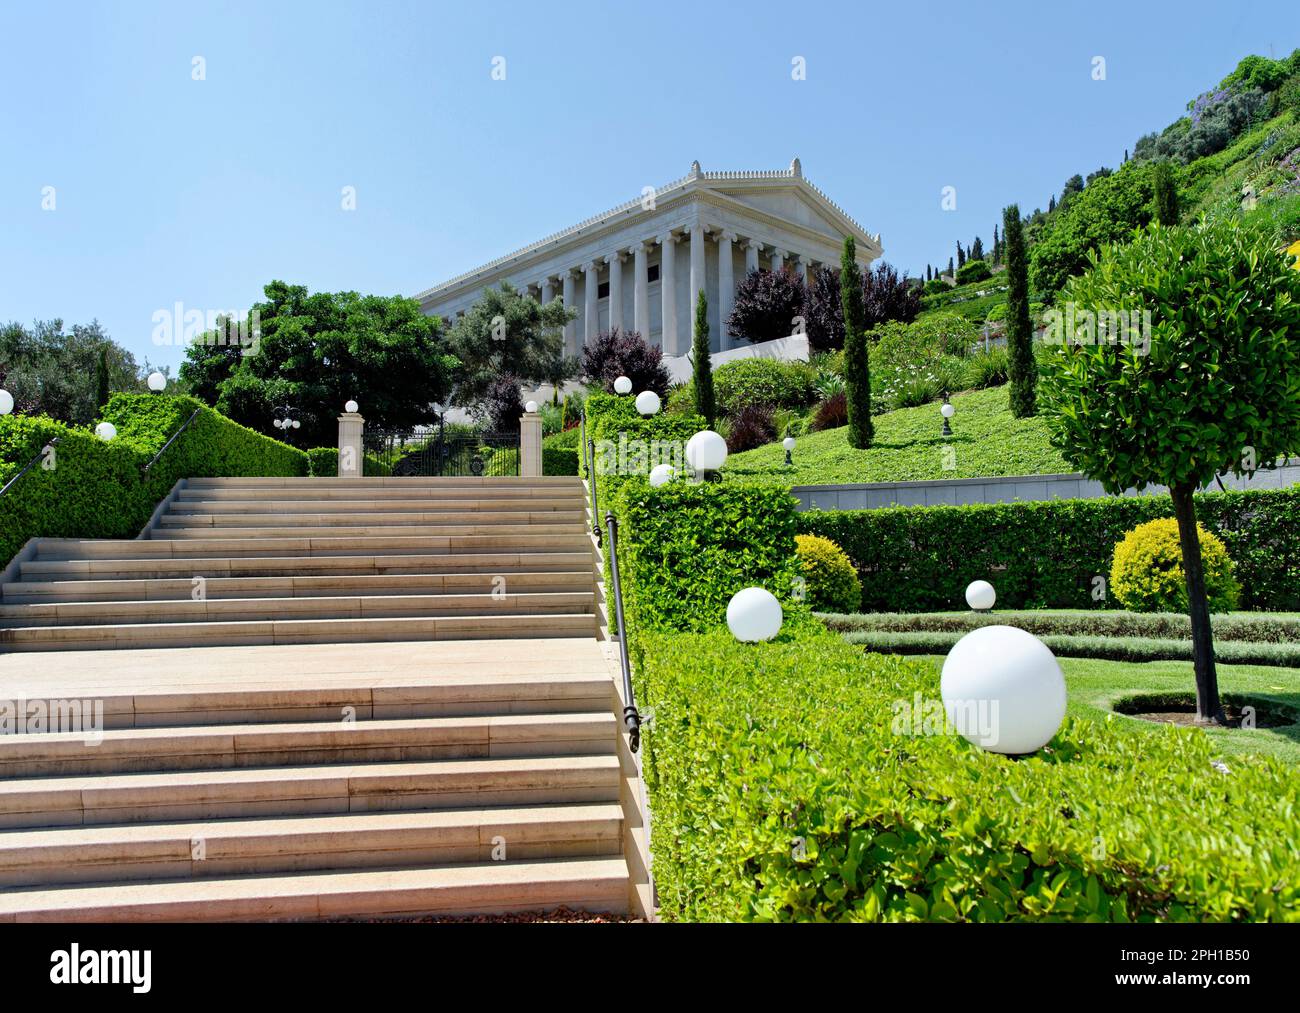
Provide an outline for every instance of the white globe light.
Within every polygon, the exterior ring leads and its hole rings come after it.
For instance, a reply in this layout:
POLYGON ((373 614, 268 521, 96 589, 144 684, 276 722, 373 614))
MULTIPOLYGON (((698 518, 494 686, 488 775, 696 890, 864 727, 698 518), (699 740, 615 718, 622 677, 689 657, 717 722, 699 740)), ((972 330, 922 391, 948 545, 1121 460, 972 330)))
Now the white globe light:
POLYGON ((660 396, 653 391, 644 391, 637 395, 635 402, 635 406, 638 412, 644 416, 652 416, 660 410, 661 404, 660 396))
POLYGON ((0 415, 6 415, 11 413, 14 407, 14 400, 12 395, 6 390, 0 388, 0 415))
POLYGON ((727 459, 728 452, 725 440, 716 431, 704 430, 693 435, 688 442, 685 451, 686 461, 695 472, 720 470, 727 459))
POLYGON ((525 408, 526 412, 530 414, 535 414, 538 409, 538 405, 536 401, 531 401, 531 400, 526 403, 525 408))
POLYGON ((166 375, 159 371, 155 371, 150 373, 147 379, 147 383, 150 390, 156 392, 160 392, 165 389, 167 381, 166 375))
POLYGON ((1066 712, 1067 692, 1061 669, 1051 650, 1036 637, 1023 630, 1003 625, 981 627, 963 636, 948 654, 942 669, 940 690, 947 716, 960 734, 973 744, 994 752, 1015 755, 1032 753, 1050 741, 1059 728, 1066 712))
POLYGON ((795 439, 788 436, 782 440, 782 447, 787 451, 792 451, 795 446, 795 439))
POLYGON ((283 428, 283 421, 277 418, 273 420, 273 426, 278 429, 283 428))
POLYGON ((955 407, 950 403, 944 403, 941 407, 941 415, 946 418, 951 418, 955 413, 955 407))
POLYGON ((633 384, 630 378, 620 375, 614 382, 614 389, 617 394, 624 395, 629 394, 633 388, 633 384))
POLYGON ((107 442, 113 440, 117 434, 116 426, 109 422, 100 422, 95 427, 94 432, 97 437, 103 441, 107 442))
POLYGON ((996 598, 995 588, 989 582, 982 580, 976 580, 968 585, 965 594, 968 605, 976 611, 987 611, 993 608, 996 598))
POLYGON ((729 602, 726 613, 727 624, 734 637, 743 642, 756 642, 770 640, 779 633, 783 620, 783 612, 779 601, 768 591, 759 587, 750 587, 737 592, 729 602))
POLYGON ((650 471, 648 479, 649 483, 652 487, 659 487, 671 481, 675 477, 676 472, 672 465, 665 464, 661 464, 656 466, 650 471))
POLYGON ((345 412, 351 414, 357 413, 359 409, 358 403, 354 400, 348 400, 345 404, 345 412))
POLYGON ((293 429, 298 429, 302 426, 300 420, 293 420, 291 424, 293 429))

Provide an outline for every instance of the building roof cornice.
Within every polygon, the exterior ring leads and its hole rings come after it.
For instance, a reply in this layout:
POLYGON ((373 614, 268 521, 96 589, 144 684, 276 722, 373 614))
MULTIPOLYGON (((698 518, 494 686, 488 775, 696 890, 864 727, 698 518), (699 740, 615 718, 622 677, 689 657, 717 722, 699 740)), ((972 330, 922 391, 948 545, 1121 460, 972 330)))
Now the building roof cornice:
POLYGON ((659 211, 661 202, 680 203, 690 190, 708 190, 711 183, 746 183, 769 184, 775 182, 794 183, 841 219, 841 224, 858 239, 871 245, 872 251, 877 256, 881 253, 880 234, 871 235, 839 205, 803 176, 800 161, 796 157, 787 170, 770 170, 703 172, 698 161, 693 162, 688 174, 652 190, 648 188, 640 196, 472 269, 418 293, 415 298, 424 301, 437 294, 454 289, 471 280, 490 274, 511 263, 548 249, 563 241, 607 225, 617 224, 616 219, 638 211, 659 211))

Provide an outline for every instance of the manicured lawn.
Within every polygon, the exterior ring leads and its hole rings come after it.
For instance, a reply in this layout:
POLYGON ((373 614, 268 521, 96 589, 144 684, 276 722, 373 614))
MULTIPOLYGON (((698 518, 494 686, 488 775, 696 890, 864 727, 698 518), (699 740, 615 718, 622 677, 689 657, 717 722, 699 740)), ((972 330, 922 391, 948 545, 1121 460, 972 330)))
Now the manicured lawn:
POLYGON ((771 480, 791 485, 862 482, 886 482, 1072 472, 1060 454, 1049 446, 1046 426, 1041 418, 1014 419, 1008 410, 1006 386, 954 395, 953 437, 941 437, 942 421, 937 403, 883 414, 875 418, 875 441, 870 448, 861 451, 848 446, 846 427, 800 437, 793 451, 793 467, 784 466, 784 451, 778 442, 731 456, 723 475, 771 480), (945 460, 944 446, 952 447, 951 460, 945 460))
MULTIPOLYGON (((1195 685, 1191 663, 1170 661, 1136 663, 1064 658, 1059 660, 1067 681, 1070 715, 1100 721, 1113 720, 1139 734, 1158 734, 1166 731, 1162 726, 1115 713, 1109 709, 1112 701, 1138 693, 1193 693, 1195 685)), ((1217 668, 1221 693, 1255 696, 1300 710, 1300 669, 1220 664, 1217 668)), ((1207 733, 1225 755, 1269 755, 1300 766, 1300 723, 1271 729, 1206 729, 1207 733)), ((921 659, 941 669, 944 659, 940 656, 925 656, 921 659)))

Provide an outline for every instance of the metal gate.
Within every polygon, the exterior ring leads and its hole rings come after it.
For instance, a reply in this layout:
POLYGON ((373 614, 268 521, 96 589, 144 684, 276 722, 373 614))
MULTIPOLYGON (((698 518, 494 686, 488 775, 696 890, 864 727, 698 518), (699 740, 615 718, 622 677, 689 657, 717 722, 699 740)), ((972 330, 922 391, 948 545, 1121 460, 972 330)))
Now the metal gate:
POLYGON ((462 432, 446 433, 441 429, 422 432, 369 430, 363 435, 366 451, 366 474, 391 475, 397 477, 494 476, 518 476, 520 472, 520 436, 518 432, 469 434, 462 432))

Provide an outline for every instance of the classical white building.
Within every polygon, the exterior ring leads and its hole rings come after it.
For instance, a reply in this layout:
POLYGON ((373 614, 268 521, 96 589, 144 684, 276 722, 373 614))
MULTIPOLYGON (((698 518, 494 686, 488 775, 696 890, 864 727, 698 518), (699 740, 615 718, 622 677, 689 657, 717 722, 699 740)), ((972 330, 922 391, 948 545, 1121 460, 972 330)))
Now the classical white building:
POLYGON ((748 342, 725 332, 723 322, 731 312, 736 284, 749 272, 759 268, 778 269, 788 265, 804 277, 823 264, 838 268, 844 236, 854 236, 860 265, 864 267, 883 254, 879 234, 871 235, 805 177, 797 157, 788 170, 745 172, 706 172, 694 161, 688 175, 626 203, 418 294, 424 312, 450 321, 463 314, 487 289, 506 281, 546 303, 557 297, 579 312, 565 330, 565 351, 575 355, 589 338, 612 327, 636 331, 670 357, 686 355, 691 345, 696 293, 702 288, 707 294, 712 351, 723 352, 748 342))

